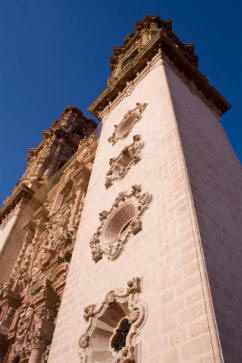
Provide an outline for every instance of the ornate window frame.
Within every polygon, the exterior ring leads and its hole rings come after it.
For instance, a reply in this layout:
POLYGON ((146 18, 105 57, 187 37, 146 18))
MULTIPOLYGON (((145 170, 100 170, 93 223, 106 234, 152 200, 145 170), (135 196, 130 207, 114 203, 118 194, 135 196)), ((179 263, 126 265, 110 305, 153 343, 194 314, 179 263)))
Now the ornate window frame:
POLYGON ((127 288, 124 289, 112 290, 107 294, 103 302, 98 306, 94 304, 87 306, 84 310, 84 318, 88 324, 83 335, 82 334, 79 340, 79 347, 81 348, 80 355, 80 363, 92 363, 92 348, 93 344, 92 339, 95 335, 95 329, 98 329, 101 321, 102 326, 105 319, 108 315, 109 309, 112 309, 115 304, 122 310, 124 315, 121 319, 116 327, 108 326, 109 335, 111 335, 113 329, 113 334, 110 339, 107 351, 112 357, 110 363, 136 363, 140 362, 139 344, 137 344, 136 339, 147 317, 147 308, 141 301, 140 297, 141 289, 141 279, 137 277, 127 282, 127 288), (119 327, 124 318, 128 320, 130 324, 130 328, 126 338, 126 343, 124 347, 117 352, 111 348, 111 342, 119 327))
POLYGON ((62 206, 63 206, 65 202, 68 202, 71 198, 73 191, 73 183, 71 179, 69 179, 64 185, 64 187, 62 183, 61 188, 57 189, 57 195, 53 203, 53 205, 50 213, 51 215, 54 214, 59 211, 62 206), (65 199, 68 193, 68 197, 65 201, 65 199))
POLYGON ((142 193, 141 186, 139 185, 133 185, 130 192, 123 192, 119 193, 109 211, 104 210, 99 214, 100 224, 89 243, 91 248, 92 258, 97 263, 105 254, 108 259, 112 260, 118 257, 122 251, 125 244, 131 236, 137 234, 142 228, 142 223, 141 218, 145 210, 149 208, 152 198, 151 194, 147 193, 142 193), (117 217, 117 213, 126 206, 132 207, 132 217, 129 213, 130 220, 126 220, 126 224, 120 225, 120 230, 115 239, 107 242, 105 238, 105 234, 110 224, 117 217))
POLYGON ((140 104, 142 103, 136 103, 136 107, 133 109, 128 111, 118 125, 114 125, 114 129, 113 133, 108 139, 108 141, 114 145, 118 140, 123 139, 128 136, 132 129, 135 123, 136 123, 142 118, 142 114, 148 104, 146 103, 140 104))
POLYGON ((133 143, 128 146, 125 146, 120 153, 117 158, 112 158, 109 160, 110 168, 106 175, 106 180, 105 185, 108 189, 114 182, 114 181, 119 180, 124 177, 129 170, 133 166, 141 160, 141 150, 145 144, 141 140, 141 136, 136 134, 133 138, 133 143))

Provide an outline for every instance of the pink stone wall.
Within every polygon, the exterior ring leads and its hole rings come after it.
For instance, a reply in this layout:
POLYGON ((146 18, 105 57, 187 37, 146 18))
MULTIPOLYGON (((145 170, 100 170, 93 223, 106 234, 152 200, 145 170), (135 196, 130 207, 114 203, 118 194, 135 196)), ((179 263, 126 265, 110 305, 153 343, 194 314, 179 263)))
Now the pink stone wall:
POLYGON ((7 223, 4 228, 0 232, 0 282, 5 282, 8 278, 11 272, 20 250, 22 243, 24 233, 21 226, 23 222, 23 218, 21 218, 20 208, 17 208, 9 219, 7 223))
POLYGON ((6 244, 6 242, 11 231, 16 221, 18 215, 19 209, 16 209, 13 214, 9 217, 7 222, 5 226, 4 224, 4 228, 1 224, 0 231, 0 255, 6 244))
POLYGON ((127 93, 126 97, 120 97, 110 112, 106 114, 90 181, 65 289, 58 317, 48 363, 79 362, 79 353, 78 340, 85 330, 86 325, 83 316, 84 308, 90 304, 99 304, 110 290, 125 287, 128 280, 136 276, 142 278, 142 290, 141 299, 146 305, 147 319, 137 340, 140 345, 140 363, 222 363, 222 359, 216 329, 199 240, 199 235, 181 147, 164 68, 159 57, 139 77, 136 81, 134 90, 127 93), (153 198, 150 208, 145 212, 142 219, 143 225, 142 231, 129 239, 122 254, 115 261, 108 261, 106 257, 97 263, 92 260, 89 242, 99 225, 99 212, 110 209, 116 196, 122 191, 129 191, 133 184, 141 184, 143 191, 151 193, 153 198), (123 147, 130 144, 134 134, 140 134, 145 143, 141 161, 129 171, 127 175, 107 190, 104 185, 106 173, 109 168, 109 159, 118 155, 123 147), (127 137, 113 146, 106 140, 111 136, 115 124, 119 123, 127 111, 135 107, 136 102, 149 103, 142 117, 127 137))
POLYGON ((241 167, 224 132, 220 122, 206 105, 193 93, 187 87, 170 68, 166 66, 169 85, 178 124, 183 148, 190 178, 191 185, 207 267, 216 316, 225 362, 230 363, 242 363, 242 302, 242 180, 241 167))

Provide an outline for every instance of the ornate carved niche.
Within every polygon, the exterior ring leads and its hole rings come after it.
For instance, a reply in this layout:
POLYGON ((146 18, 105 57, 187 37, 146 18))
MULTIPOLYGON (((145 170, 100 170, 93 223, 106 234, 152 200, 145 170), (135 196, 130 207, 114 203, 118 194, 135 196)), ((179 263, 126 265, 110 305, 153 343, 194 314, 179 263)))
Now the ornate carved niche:
POLYGON ((142 103, 144 104, 137 103, 135 108, 127 112, 120 123, 118 125, 114 125, 114 131, 110 138, 107 140, 112 143, 113 146, 119 139, 122 139, 128 136, 134 125, 137 122, 142 118, 142 114, 146 107, 147 107, 147 103, 142 103))
POLYGON ((16 312, 8 333, 9 349, 6 358, 7 358, 6 362, 25 362, 34 361, 33 357, 38 350, 38 362, 46 362, 40 358, 44 353, 51 342, 54 330, 56 315, 60 300, 58 296, 52 287, 50 280, 46 279, 31 284, 27 290, 22 304, 16 312))
POLYGON ((127 283, 127 289, 113 290, 109 292, 104 300, 99 306, 95 305, 90 305, 84 309, 84 318, 88 324, 84 334, 79 338, 79 345, 81 349, 80 356, 81 363, 92 363, 96 362, 103 363, 137 363, 140 361, 139 352, 139 346, 136 341, 137 335, 139 334, 146 317, 146 310, 140 299, 141 287, 141 282, 140 278, 134 278, 127 283))
POLYGON ((137 234, 142 228, 142 223, 141 219, 144 212, 149 206, 152 198, 149 193, 142 193, 140 185, 133 185, 131 192, 123 192, 119 193, 113 204, 113 205, 109 211, 103 211, 99 214, 100 224, 97 230, 94 234, 90 242, 92 257, 95 262, 98 262, 103 256, 105 254, 107 258, 112 260, 118 257, 122 251, 125 244, 131 236, 137 234))
POLYGON ((70 181, 66 183, 66 184, 58 193, 53 205, 52 211, 51 212, 52 214, 57 212, 65 203, 68 204, 68 203, 71 199, 73 194, 73 185, 71 181, 70 181))
POLYGON ((110 164, 110 168, 106 175, 106 180, 105 184, 106 188, 108 188, 112 185, 114 181, 118 180, 125 176, 129 169, 134 165, 141 160, 140 153, 142 148, 144 144, 141 140, 141 136, 136 134, 133 138, 133 142, 131 145, 124 147, 118 157, 110 159, 109 164, 110 164))

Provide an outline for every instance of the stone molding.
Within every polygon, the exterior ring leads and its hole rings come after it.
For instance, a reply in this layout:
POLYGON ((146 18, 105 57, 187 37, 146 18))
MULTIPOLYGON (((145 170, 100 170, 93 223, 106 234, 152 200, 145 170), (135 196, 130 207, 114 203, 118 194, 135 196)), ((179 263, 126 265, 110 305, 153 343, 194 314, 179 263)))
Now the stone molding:
POLYGON ((17 209, 25 202, 29 201, 32 197, 34 193, 25 183, 21 183, 23 184, 17 186, 14 191, 11 197, 6 198, 6 199, 3 204, 3 208, 0 211, 0 229, 4 229, 9 220, 17 209))
MULTIPOLYGON (((49 281, 47 280, 39 282, 39 289, 35 292, 27 293, 22 302, 22 304, 16 311, 12 308, 8 308, 7 312, 8 314, 13 313, 8 323, 8 340, 12 342, 11 349, 9 352, 7 361, 12 362, 18 359, 22 362, 29 359, 32 349, 36 349, 42 352, 46 349, 45 348, 51 341, 54 329, 54 320, 56 316, 59 299, 57 295, 54 291, 49 281)), ((13 294, 9 288, 8 294, 13 294)))
POLYGON ((108 86, 97 99, 89 108, 89 111, 99 118, 104 109, 109 106, 124 89, 128 82, 132 82, 137 76, 146 66, 149 61, 160 51, 171 60, 176 68, 185 75, 204 96, 209 102, 213 104, 217 111, 217 113, 221 115, 227 111, 231 106, 213 86, 209 82, 208 78, 198 70, 198 57, 194 53, 194 44, 183 44, 179 39, 172 31, 172 22, 169 20, 161 20, 159 16, 147 16, 141 21, 136 23, 136 30, 134 34, 130 34, 122 46, 114 47, 114 55, 111 59, 111 64, 112 74, 108 82, 108 86))
MULTIPOLYGON (((101 318, 105 314, 109 307, 116 303, 121 305, 125 304, 127 312, 126 317, 131 325, 130 330, 126 338, 126 345, 117 353, 113 352, 113 356, 112 363, 138 363, 139 361, 137 349, 136 338, 139 333, 141 328, 145 321, 147 314, 147 310, 143 303, 140 301, 141 285, 141 279, 137 277, 127 282, 127 288, 124 289, 112 290, 107 294, 103 302, 99 305, 94 304, 87 306, 84 310, 84 314, 83 316, 88 325, 84 333, 79 340, 79 347, 81 348, 80 355, 80 363, 91 363, 91 352, 90 343, 94 330, 97 325, 98 318, 101 318)), ((115 334, 116 329, 114 329, 115 334)))
MULTIPOLYGON (((21 200, 25 201, 31 198, 37 190, 71 158, 82 142, 87 143, 90 137, 95 137, 94 135, 96 131, 97 125, 94 121, 88 118, 84 117, 82 111, 75 107, 67 107, 62 113, 60 118, 53 123, 49 130, 43 131, 43 140, 38 147, 28 149, 28 164, 25 172, 14 189, 12 195, 5 200, 3 208, 0 211, 0 224, 10 213, 21 200)), ((6 224, 9 218, 3 223, 6 224)))
MULTIPOLYGON (((74 156, 57 173, 34 192, 26 186, 25 200, 29 194, 32 198, 27 205, 21 205, 21 215, 27 210, 26 218, 17 221, 24 232, 20 251, 8 279, 4 284, 0 284, 0 346, 5 355, 4 360, 12 362, 20 358, 20 362, 31 360, 36 352, 47 360, 49 350, 55 325, 55 319, 64 288, 84 202, 91 169, 98 141, 94 132, 91 135, 82 139, 74 156), (55 209, 55 204, 60 194, 64 194, 61 202, 55 209)), ((18 184, 14 196, 18 190, 22 191, 22 184, 18 184)), ((69 111, 62 116, 69 117, 69 111)), ((14 199, 10 197, 11 207, 14 199)), ((16 207, 20 206, 21 199, 16 207)))
POLYGON ((141 149, 143 148, 144 144, 141 140, 141 136, 140 135, 137 135, 133 136, 133 143, 129 145, 124 147, 120 153, 117 158, 112 158, 109 160, 110 168, 107 173, 106 176, 106 180, 105 184, 106 188, 108 188, 115 182, 113 181, 119 180, 124 177, 131 168, 133 166, 138 163, 141 159, 140 152, 141 154, 141 149), (122 163, 122 159, 126 158, 130 157, 128 164, 124 166, 122 163))
POLYGON ((134 90, 139 83, 144 79, 147 74, 159 64, 163 64, 164 60, 162 57, 161 51, 159 48, 157 52, 151 60, 147 62, 146 66, 139 72, 137 72, 136 76, 133 80, 127 81, 125 87, 119 92, 117 96, 112 102, 110 101, 106 107, 101 111, 99 116, 103 124, 104 124, 106 120, 112 111, 127 97, 131 96, 134 90))
POLYGON ((140 185, 133 185, 131 192, 123 192, 119 193, 109 211, 104 210, 99 214, 100 224, 89 243, 91 248, 92 259, 97 262, 102 259, 103 255, 106 255, 108 259, 112 260, 117 258, 123 250, 126 243, 131 236, 137 234, 142 228, 142 223, 141 218, 144 212, 149 208, 152 198, 151 194, 147 193, 142 193, 140 185), (128 202, 133 203, 136 209, 136 214, 132 220, 125 233, 118 236, 118 238, 110 243, 106 244, 103 235, 104 229, 109 221, 113 216, 117 210, 128 202))
POLYGON ((118 125, 114 125, 114 129, 113 133, 108 139, 108 141, 114 145, 119 140, 123 139, 127 137, 131 131, 134 125, 142 118, 142 114, 146 107, 147 107, 147 103, 142 103, 144 104, 137 103, 135 108, 127 112, 121 121, 118 125))

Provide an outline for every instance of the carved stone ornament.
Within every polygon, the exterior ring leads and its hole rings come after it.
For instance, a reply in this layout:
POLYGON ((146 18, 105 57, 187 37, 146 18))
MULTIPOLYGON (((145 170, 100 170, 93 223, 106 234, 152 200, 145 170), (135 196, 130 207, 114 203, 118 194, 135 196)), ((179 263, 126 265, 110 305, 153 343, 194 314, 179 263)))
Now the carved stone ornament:
POLYGON ((144 212, 150 205, 152 198, 151 194, 147 193, 142 193, 140 185, 133 185, 131 192, 123 192, 119 193, 113 205, 109 211, 103 211, 98 215, 101 223, 91 239, 90 244, 93 261, 97 262, 102 258, 104 254, 110 259, 112 260, 118 257, 123 249, 125 244, 131 235, 137 234, 142 228, 142 223, 141 218, 144 212))
POLYGON ((114 125, 114 131, 110 138, 107 140, 114 145, 119 139, 123 139, 128 136, 134 125, 137 122, 142 118, 142 114, 146 107, 147 107, 147 103, 142 103, 144 104, 137 103, 135 108, 127 112, 120 123, 118 125, 114 125))
POLYGON ((158 15, 148 15, 143 20, 136 22, 135 32, 130 34, 125 40, 123 44, 113 47, 113 55, 110 59, 110 64, 112 73, 108 81, 108 86, 94 102, 89 108, 89 111, 96 116, 100 117, 112 107, 113 103, 122 93, 126 96, 126 88, 132 82, 136 82, 141 74, 146 72, 147 67, 157 55, 162 59, 166 58, 183 75, 188 85, 192 83, 202 95, 204 100, 213 105, 219 114, 223 114, 231 107, 227 101, 222 97, 210 83, 207 77, 198 70, 198 57, 195 53, 195 48, 193 44, 185 44, 181 42, 177 36, 172 30, 172 21, 160 19, 158 15))
POLYGON ((133 143, 130 145, 123 148, 120 154, 116 158, 112 158, 109 160, 110 168, 106 175, 106 180, 105 184, 106 188, 108 188, 112 185, 114 181, 118 180, 124 177, 130 168, 141 160, 140 153, 142 148, 144 144, 141 140, 141 136, 136 134, 133 138, 133 143))
MULTIPOLYGON (((36 186, 34 201, 27 198, 28 189, 18 186, 17 193, 13 195, 9 209, 5 210, 3 219, 8 217, 18 212, 22 219, 17 228, 22 228, 22 236, 18 234, 22 244, 8 280, 0 284, 0 362, 37 362, 46 363, 47 361, 56 321, 56 317, 64 289, 77 231, 85 199, 85 195, 95 153, 97 142, 95 135, 91 135, 80 140, 77 151, 70 161, 58 171, 58 175, 50 184, 47 180, 45 185, 39 186, 39 191, 36 186)), ((71 136, 78 142, 79 137, 71 136)), ((79 119, 75 122, 79 124, 79 119)))
POLYGON ((128 282, 128 287, 124 289, 113 290, 109 292, 104 300, 99 306, 95 305, 88 306, 84 311, 84 318, 87 322, 87 327, 84 333, 79 340, 79 345, 81 349, 80 354, 80 363, 91 363, 95 361, 109 363, 138 363, 139 361, 136 339, 145 320, 146 316, 146 311, 145 306, 141 303, 139 294, 141 293, 141 278, 134 278, 128 282))

